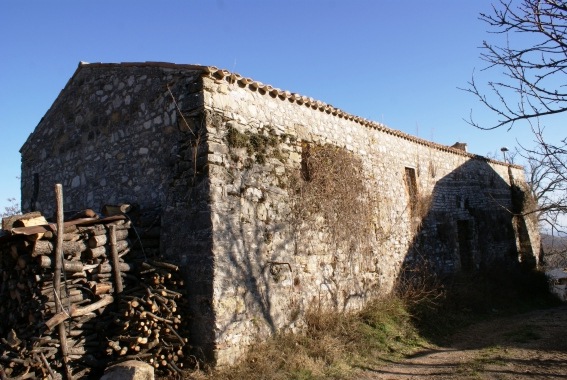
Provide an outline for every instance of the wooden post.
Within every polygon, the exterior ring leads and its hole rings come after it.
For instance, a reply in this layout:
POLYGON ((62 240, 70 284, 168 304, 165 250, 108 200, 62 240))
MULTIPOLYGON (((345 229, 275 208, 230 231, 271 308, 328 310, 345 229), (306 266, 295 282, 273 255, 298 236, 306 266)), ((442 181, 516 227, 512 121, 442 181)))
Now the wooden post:
POLYGON ((119 297, 123 290, 123 286, 119 262, 118 252, 116 244, 116 227, 113 223, 109 227, 111 256, 112 260, 112 264, 115 282, 115 294, 119 297))
MULTIPOLYGON (((56 312, 60 313, 62 310, 60 286, 61 288, 61 276, 63 260, 63 246, 64 224, 63 203, 63 192, 61 184, 56 184, 55 187, 56 202, 57 236, 55 254, 55 264, 53 284, 55 295, 55 304, 56 312)), ((63 358, 63 362, 67 380, 72 380, 73 378, 68 362, 68 352, 66 332, 64 323, 59 323, 58 328, 60 341, 61 353, 63 358)))

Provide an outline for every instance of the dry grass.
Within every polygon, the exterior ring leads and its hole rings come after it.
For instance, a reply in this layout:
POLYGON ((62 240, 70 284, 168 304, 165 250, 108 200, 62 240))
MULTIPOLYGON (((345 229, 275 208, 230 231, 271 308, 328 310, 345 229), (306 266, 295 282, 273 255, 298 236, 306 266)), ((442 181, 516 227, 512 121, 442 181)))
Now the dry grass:
MULTIPOLYGON (((404 291, 397 295, 371 302, 360 312, 353 314, 340 314, 312 309, 306 316, 306 326, 303 332, 298 334, 282 333, 251 346, 248 353, 238 365, 229 368, 189 372, 186 378, 195 380, 292 379, 314 380, 319 379, 353 379, 360 368, 376 368, 393 359, 399 359, 432 344, 442 344, 446 337, 471 323, 496 317, 556 305, 554 299, 548 294, 544 277, 539 273, 508 269, 508 274, 502 267, 497 271, 456 276, 442 286, 425 271, 416 277, 423 277, 416 283, 404 283, 404 291), (495 313, 495 307, 500 307, 499 313, 495 313), (438 289, 428 289, 430 285, 438 289)), ((521 334, 513 335, 518 341, 532 339, 537 336, 525 328, 521 334)))
POLYGON ((358 368, 376 364, 383 360, 411 353, 424 343, 411 323, 411 317, 407 311, 404 302, 396 298, 387 298, 371 303, 358 313, 348 315, 316 310, 310 312, 306 315, 307 326, 301 334, 281 333, 265 341, 253 345, 242 362, 233 367, 206 371, 196 371, 188 374, 188 378, 203 380, 280 379, 350 379, 358 368))

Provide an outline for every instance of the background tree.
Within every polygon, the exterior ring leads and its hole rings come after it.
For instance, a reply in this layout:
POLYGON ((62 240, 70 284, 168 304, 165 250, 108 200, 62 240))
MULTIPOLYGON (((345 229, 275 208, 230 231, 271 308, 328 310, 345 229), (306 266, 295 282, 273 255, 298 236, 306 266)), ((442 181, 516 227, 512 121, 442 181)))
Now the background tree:
POLYGON ((480 13, 480 19, 489 25, 489 31, 497 36, 499 45, 483 41, 481 58, 488 63, 488 68, 499 68, 503 70, 503 81, 487 82, 490 89, 488 96, 477 87, 474 76, 465 90, 472 93, 487 107, 498 115, 498 121, 493 125, 481 125, 475 122, 471 114, 470 124, 482 129, 493 129, 505 126, 511 128, 518 121, 535 119, 545 116, 561 113, 567 111, 567 88, 564 83, 567 66, 567 2, 555 0, 523 0, 518 2, 501 0, 497 5, 493 5, 491 14, 480 13))
POLYGON ((523 147, 517 152, 524 158, 528 183, 531 189, 532 195, 537 202, 538 206, 537 210, 534 210, 537 214, 541 224, 545 229, 558 234, 565 233, 564 222, 562 215, 567 214, 567 145, 563 139, 559 144, 553 144, 546 141, 543 135, 543 130, 539 129, 533 131, 537 143, 534 148, 527 148, 523 147))
POLYGON ((9 205, 4 207, 4 211, 0 211, 0 218, 5 217, 11 216, 20 213, 20 207, 15 198, 8 198, 7 200, 9 203, 9 205))

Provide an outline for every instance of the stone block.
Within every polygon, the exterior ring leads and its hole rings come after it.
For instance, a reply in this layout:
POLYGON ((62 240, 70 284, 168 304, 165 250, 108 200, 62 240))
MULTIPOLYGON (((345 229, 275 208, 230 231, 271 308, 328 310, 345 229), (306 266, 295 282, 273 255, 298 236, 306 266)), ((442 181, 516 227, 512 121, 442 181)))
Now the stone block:
POLYGON ((154 380, 154 367, 144 362, 133 360, 128 360, 109 367, 105 370, 105 374, 101 378, 101 380, 154 380))

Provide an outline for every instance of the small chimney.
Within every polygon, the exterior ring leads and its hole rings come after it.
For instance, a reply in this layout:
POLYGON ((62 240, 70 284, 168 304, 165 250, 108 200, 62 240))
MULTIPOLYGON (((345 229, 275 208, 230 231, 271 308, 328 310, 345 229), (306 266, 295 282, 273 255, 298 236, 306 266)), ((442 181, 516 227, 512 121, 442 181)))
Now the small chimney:
POLYGON ((456 143, 451 146, 453 148, 467 152, 467 143, 456 142, 456 143))

